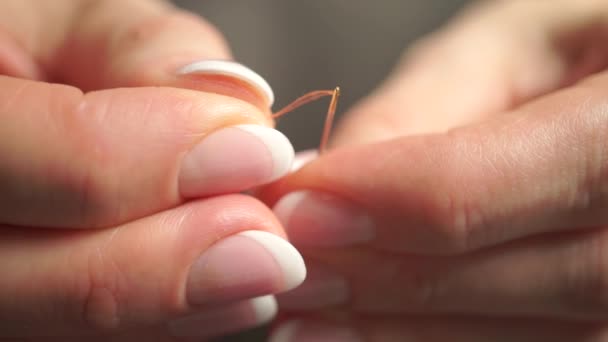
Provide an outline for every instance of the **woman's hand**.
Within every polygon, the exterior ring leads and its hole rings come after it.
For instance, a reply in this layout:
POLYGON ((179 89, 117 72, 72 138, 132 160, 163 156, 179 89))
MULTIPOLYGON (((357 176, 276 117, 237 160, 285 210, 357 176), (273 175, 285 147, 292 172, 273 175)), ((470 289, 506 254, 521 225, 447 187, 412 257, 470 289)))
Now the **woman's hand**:
POLYGON ((268 114, 272 96, 256 76, 234 64, 209 64, 206 60, 231 58, 222 38, 210 25, 163 2, 144 0, 110 0, 88 1, 66 0, 58 1, 5 1, 0 4, 0 74, 0 134, 0 270, 0 340, 85 340, 172 341, 177 336, 209 337, 246 328, 271 320, 277 308, 272 294, 298 286, 306 272, 299 253, 283 239, 282 228, 268 208, 249 196, 233 194, 276 179, 288 171, 294 154, 288 139, 273 129, 268 114), (219 68, 241 71, 237 78, 224 76, 219 68))
POLYGON ((504 1, 488 3, 463 15, 441 32, 419 44, 387 83, 350 113, 336 135, 333 149, 265 191, 262 197, 273 206, 291 241, 304 253, 310 272, 305 284, 279 300, 290 320, 276 330, 272 341, 604 341, 608 335, 607 315, 608 181, 608 73, 602 71, 608 62, 604 41, 608 36, 608 6, 603 1, 504 1))

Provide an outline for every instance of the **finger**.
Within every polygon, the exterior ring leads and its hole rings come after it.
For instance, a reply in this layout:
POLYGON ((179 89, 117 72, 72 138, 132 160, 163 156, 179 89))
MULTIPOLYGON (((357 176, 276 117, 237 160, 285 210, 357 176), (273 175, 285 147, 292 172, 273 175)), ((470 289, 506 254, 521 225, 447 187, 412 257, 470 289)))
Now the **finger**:
MULTIPOLYGON (((0 337, 67 336, 112 333, 165 322, 220 304, 279 292, 295 287, 304 279, 305 270, 302 258, 292 246, 280 237, 280 227, 268 209, 250 197, 238 195, 226 195, 192 203, 118 227, 100 230, 73 232, 65 231, 3 228, 0 232, 0 258, 4 272, 0 284, 0 337)), ((253 321, 248 318, 238 324, 249 324, 253 321)))
POLYGON ((136 0, 126 2, 118 0, 95 0, 84 3, 77 0, 65 0, 47 5, 28 0, 17 4, 9 3, 0 4, 0 18, 7 17, 3 30, 4 55, 0 52, 0 65, 6 65, 5 72, 10 75, 58 81, 77 86, 84 91, 129 86, 176 86, 229 95, 249 102, 266 111, 272 103, 272 94, 268 94, 268 89, 259 88, 255 84, 221 72, 201 73, 196 62, 220 59, 231 59, 231 54, 222 36, 216 28, 198 16, 178 9, 165 1, 136 0), (191 72, 180 73, 185 68, 191 72))
POLYGON ((439 132, 481 120, 490 115, 503 112, 540 95, 568 85, 608 66, 608 51, 602 43, 606 39, 608 30, 608 7, 600 1, 573 2, 568 0, 559 0, 550 2, 512 1, 479 2, 453 20, 443 29, 417 43, 405 53, 400 64, 391 74, 390 78, 373 94, 349 111, 335 132, 333 142, 334 146, 384 140, 403 135, 439 132))
MULTIPOLYGON (((114 334, 103 334, 86 336, 86 342, 120 342, 143 341, 165 342, 200 341, 239 332, 256 327, 269 322, 275 316, 277 309, 276 301, 273 296, 269 295, 246 300, 240 301, 210 307, 188 316, 177 318, 167 323, 140 327, 114 334)), ((83 340, 83 336, 76 336, 70 337, 62 336, 60 337, 45 337, 44 341, 55 342, 78 342, 83 340)), ((40 338, 33 337, 31 341, 36 341, 40 338)))
POLYGON ((491 341, 512 342, 563 341, 598 342, 605 341, 607 334, 607 328, 601 324, 585 324, 555 321, 520 319, 494 319, 483 317, 443 317, 437 318, 397 316, 395 317, 356 317, 345 320, 337 320, 314 318, 308 318, 286 322, 275 330, 271 337, 269 342, 310 342, 315 341, 358 342, 362 341, 375 342, 401 341, 426 342, 452 341, 457 342, 482 342, 491 341))
POLYGON ((207 338, 230 334, 262 325, 271 321, 275 316, 277 312, 277 303, 273 296, 265 296, 250 300, 228 305, 222 308, 217 312, 198 314, 178 319, 170 322, 168 326, 170 335, 185 338, 207 338))
POLYGON ((248 103, 220 95, 168 88, 117 89, 84 94, 71 87, 22 80, 0 76, 0 121, 0 154, 4 157, 0 169, 0 223, 52 227, 98 227, 119 223, 177 205, 188 198, 240 191, 278 178, 288 172, 293 156, 293 148, 286 137, 272 128, 267 116, 248 103))
POLYGON ((275 207, 275 211, 285 226, 292 241, 301 246, 325 247, 367 243, 387 250, 440 254, 458 253, 542 233, 604 225, 608 222, 607 172, 608 156, 607 136, 608 126, 603 90, 608 80, 606 73, 571 88, 540 99, 518 110, 482 124, 472 125, 444 134, 402 138, 372 145, 338 149, 326 154, 267 191, 265 198, 271 205, 280 196, 296 190, 307 190, 285 196, 275 207))
POLYGON ((508 244, 457 257, 431 257, 385 253, 366 248, 339 250, 304 250, 309 273, 305 282, 294 290, 279 296, 281 309, 298 312, 332 308, 336 307, 363 314, 466 314, 509 317, 539 317, 574 320, 605 321, 607 317, 606 299, 606 263, 605 252, 608 229, 588 232, 563 234, 553 237, 541 237, 508 244))
POLYGON ((17 77, 40 80, 48 77, 55 54, 68 32, 72 17, 78 6, 84 3, 71 0, 60 0, 52 2, 20 1, 3 1, 0 5, 0 74, 17 77), (41 26, 48 22, 48 26, 41 30, 41 26))
POLYGON ((66 54, 58 61, 57 69, 67 82, 78 86, 85 90, 109 88, 124 86, 176 86, 233 96, 249 102, 267 111, 273 100, 268 87, 258 88, 255 82, 245 82, 232 74, 201 72, 200 61, 231 59, 231 55, 222 35, 210 24, 196 15, 176 9, 167 2, 142 0, 126 2, 118 0, 96 1, 85 9, 74 25, 74 29, 67 43, 66 54), (93 73, 89 70, 99 70, 93 73))

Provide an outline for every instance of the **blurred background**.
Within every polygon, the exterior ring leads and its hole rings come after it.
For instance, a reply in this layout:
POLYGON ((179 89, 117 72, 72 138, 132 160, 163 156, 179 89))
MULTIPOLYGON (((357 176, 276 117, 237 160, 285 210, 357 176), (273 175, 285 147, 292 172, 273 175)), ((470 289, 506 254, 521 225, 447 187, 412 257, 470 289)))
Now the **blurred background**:
MULTIPOLYGON (((300 1, 270 0, 174 0, 177 5, 198 13, 217 26, 229 42, 236 60, 250 67, 263 76, 273 88, 276 98, 274 110, 287 104, 297 97, 311 90, 341 88, 342 94, 338 107, 338 115, 347 111, 349 107, 376 87, 389 73, 406 47, 421 36, 435 30, 470 0, 322 0, 300 1)), ((322 100, 286 115, 278 123, 278 128, 288 136, 297 150, 316 148, 319 142, 328 100, 322 100)), ((220 341, 264 341, 265 329, 259 329, 242 335, 224 338, 220 341)))
MULTIPOLYGON (((217 26, 227 38, 236 60, 250 67, 265 77, 274 90, 276 98, 274 109, 278 109, 308 91, 320 89, 331 89, 340 85, 342 92, 337 113, 344 113, 353 103, 367 94, 387 76, 405 48, 415 39, 436 29, 469 0, 314 0, 310 1, 254 0, 229 1, 221 0, 174 0, 178 5, 198 13, 217 26)), ((317 147, 328 102, 321 100, 284 116, 278 123, 278 128, 288 136, 297 150, 317 147)))

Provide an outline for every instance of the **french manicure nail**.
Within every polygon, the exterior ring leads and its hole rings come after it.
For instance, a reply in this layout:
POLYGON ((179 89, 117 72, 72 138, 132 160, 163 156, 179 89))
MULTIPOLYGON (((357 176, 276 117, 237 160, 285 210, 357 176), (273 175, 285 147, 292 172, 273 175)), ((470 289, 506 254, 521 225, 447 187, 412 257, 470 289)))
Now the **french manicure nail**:
POLYGON ((326 323, 308 322, 303 322, 297 321, 289 321, 279 326, 271 335, 269 342, 363 342, 362 337, 354 330, 344 326, 331 325, 326 323))
POLYGON ((219 75, 233 77, 238 79, 241 81, 246 83, 255 89, 265 97, 269 105, 272 106, 274 99, 274 94, 270 86, 264 78, 249 68, 237 62, 225 60, 202 60, 187 65, 178 70, 178 74, 183 75, 193 74, 212 75, 219 75))
POLYGON ((277 312, 277 305, 276 301, 272 295, 268 295, 225 305, 209 308, 202 312, 171 321, 168 325, 169 330, 173 336, 180 337, 210 337, 222 335, 258 326, 267 323, 273 319, 277 312))
POLYGON ((219 241, 206 250, 191 266, 186 288, 186 296, 189 303, 193 305, 230 301, 286 291, 298 286, 305 279, 306 269, 301 255, 290 243, 278 236, 267 232, 251 230, 239 233, 219 241))
POLYGON ((295 172, 297 171, 310 162, 318 157, 318 151, 316 150, 305 150, 299 152, 295 154, 295 157, 293 163, 292 162, 291 172, 295 172))
POLYGON ((291 290, 276 296, 281 309, 302 311, 307 310, 312 310, 324 308, 345 303, 349 297, 349 291, 347 282, 345 278, 328 270, 327 268, 320 265, 308 263, 306 280, 299 286, 291 290))
POLYGON ((259 185, 271 182, 285 175, 290 171, 294 156, 293 147, 288 139, 280 132, 272 128, 259 125, 238 125, 221 129, 208 135, 183 157, 179 174, 179 190, 181 195, 185 197, 192 197, 231 192, 238 192, 259 185))
POLYGON ((288 194, 278 201, 273 210, 287 231, 290 240, 295 244, 316 247, 337 247, 358 244, 370 241, 374 236, 374 224, 372 218, 355 205, 330 194, 308 191, 301 191, 288 194))

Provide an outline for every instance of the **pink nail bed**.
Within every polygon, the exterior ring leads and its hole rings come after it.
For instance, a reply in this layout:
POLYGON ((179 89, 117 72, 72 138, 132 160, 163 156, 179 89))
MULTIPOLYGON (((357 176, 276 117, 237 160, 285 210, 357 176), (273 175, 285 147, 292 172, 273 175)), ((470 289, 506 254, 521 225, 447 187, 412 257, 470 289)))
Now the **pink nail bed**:
POLYGON ((288 139, 280 132, 272 128, 256 125, 239 125, 221 129, 210 134, 190 150, 183 158, 179 176, 179 186, 180 194, 185 197, 195 197, 216 194, 241 191, 276 180, 289 172, 294 156, 294 150, 288 139))
POLYGON ((316 247, 337 247, 364 243, 374 239, 374 224, 372 218, 355 205, 333 195, 309 191, 300 191, 287 194, 274 206, 274 212, 284 226, 291 241, 295 244, 316 247))
POLYGON ((187 300, 192 305, 197 305, 231 301, 290 290, 305 280, 306 270, 302 257, 291 244, 280 237, 267 232, 252 230, 233 235, 221 240, 210 247, 192 264, 187 282, 186 291, 187 300))

